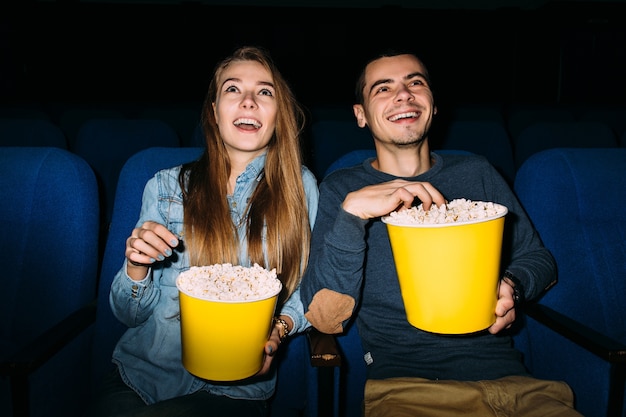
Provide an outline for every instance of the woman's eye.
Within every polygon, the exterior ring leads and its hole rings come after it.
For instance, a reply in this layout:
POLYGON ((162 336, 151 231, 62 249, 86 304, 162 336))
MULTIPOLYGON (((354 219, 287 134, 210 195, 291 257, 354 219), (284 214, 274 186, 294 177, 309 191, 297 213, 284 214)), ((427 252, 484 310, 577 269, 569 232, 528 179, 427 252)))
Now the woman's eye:
POLYGON ((234 86, 230 86, 225 89, 226 92, 236 92, 239 90, 234 86))
POLYGON ((273 94, 271 90, 267 89, 262 89, 259 93, 259 95, 272 96, 273 96, 273 94))

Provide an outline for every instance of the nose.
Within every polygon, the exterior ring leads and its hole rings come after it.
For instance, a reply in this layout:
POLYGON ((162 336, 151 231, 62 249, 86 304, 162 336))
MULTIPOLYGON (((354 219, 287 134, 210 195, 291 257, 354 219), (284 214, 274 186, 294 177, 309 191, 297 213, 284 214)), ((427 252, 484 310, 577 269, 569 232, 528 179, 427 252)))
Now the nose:
POLYGON ((398 90, 397 94, 396 95, 396 101, 404 101, 404 100, 408 101, 412 101, 414 100, 414 96, 413 94, 407 86, 403 85, 401 85, 398 90))
POLYGON ((256 103, 254 99, 254 94, 252 93, 245 93, 242 99, 241 106, 245 108, 252 108, 256 107, 256 103))

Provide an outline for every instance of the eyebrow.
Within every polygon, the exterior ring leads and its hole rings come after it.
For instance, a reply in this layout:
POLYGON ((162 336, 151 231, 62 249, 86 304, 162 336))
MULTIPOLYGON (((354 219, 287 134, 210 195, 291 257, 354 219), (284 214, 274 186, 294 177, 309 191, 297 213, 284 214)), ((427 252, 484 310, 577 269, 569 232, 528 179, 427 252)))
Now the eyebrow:
POLYGON ((405 77, 404 78, 408 80, 409 79, 417 78, 421 78, 427 81, 428 80, 427 76, 423 73, 418 71, 419 72, 416 72, 409 74, 405 77))
MULTIPOLYGON (((240 83, 243 81, 242 80, 238 78, 233 77, 231 78, 225 79, 223 83, 222 82, 222 86, 227 83, 230 82, 236 82, 240 83)), ((275 88, 273 83, 268 81, 261 81, 256 84, 258 85, 264 86, 268 86, 274 88, 275 88)))
POLYGON ((391 79, 382 79, 375 81, 372 85, 369 90, 369 94, 368 95, 378 86, 384 84, 389 84, 393 82, 393 80, 391 79))

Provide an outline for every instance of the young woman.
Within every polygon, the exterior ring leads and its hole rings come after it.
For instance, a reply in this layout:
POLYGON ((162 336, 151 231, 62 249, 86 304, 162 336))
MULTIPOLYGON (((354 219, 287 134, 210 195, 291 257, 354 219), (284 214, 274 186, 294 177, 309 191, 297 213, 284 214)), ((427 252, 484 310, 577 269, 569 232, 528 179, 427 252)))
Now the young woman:
MULTIPOLYGON (((158 172, 145 186, 140 217, 126 244, 126 259, 111 285, 110 304, 115 316, 129 327, 114 349, 113 360, 117 367, 116 372, 106 378, 94 408, 93 416, 264 416, 268 414, 266 401, 274 392, 276 375, 270 363, 286 335, 305 330, 310 325, 304 317, 299 295, 299 283, 308 259, 310 234, 317 208, 318 194, 316 178, 302 163, 300 138, 305 116, 285 80, 266 51, 255 47, 241 47, 216 66, 203 107, 202 120, 207 149, 197 161, 158 172), (259 373, 245 380, 226 383, 202 380, 189 373, 182 365, 178 292, 175 283, 178 274, 192 266, 212 265, 217 263, 250 266, 255 263, 276 270, 283 285, 277 307, 278 316, 264 349, 265 361, 259 373)), ((228 316, 208 319, 228 320, 228 316)))

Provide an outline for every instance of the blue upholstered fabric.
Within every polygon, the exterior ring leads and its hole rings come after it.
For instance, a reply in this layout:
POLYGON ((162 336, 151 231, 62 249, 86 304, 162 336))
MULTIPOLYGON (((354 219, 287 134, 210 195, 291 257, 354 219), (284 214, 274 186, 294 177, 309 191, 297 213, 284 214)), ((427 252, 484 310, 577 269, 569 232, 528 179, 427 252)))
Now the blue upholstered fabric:
POLYGON ((324 177, 334 171, 338 169, 357 165, 363 162, 367 158, 376 156, 376 151, 373 149, 355 149, 344 154, 339 157, 333 162, 329 166, 325 172, 324 177))
MULTIPOLYGON (((94 299, 96 294, 98 258, 98 200, 97 185, 94 174, 84 160, 66 150, 54 147, 0 147, 0 217, 4 220, 0 238, 0 263, 3 275, 0 308, 0 361, 18 352, 46 330, 94 299)), ((88 385, 89 333, 82 336, 34 373, 30 381, 32 416, 76 415, 88 385)), ((0 378, 0 415, 10 416, 8 403, 8 380, 0 378)))
MULTIPOLYGON (((626 210, 624 206, 626 191, 626 148, 559 148, 542 151, 531 156, 518 170, 515 183, 515 190, 544 242, 556 258, 558 271, 558 283, 539 301, 621 343, 626 345, 626 304, 623 299, 626 294, 626 210)), ((608 367, 604 361, 580 348, 529 318, 527 328, 529 345, 525 347, 527 363, 535 376, 566 380, 575 391, 578 409, 587 417, 606 417, 608 382, 608 367)))

